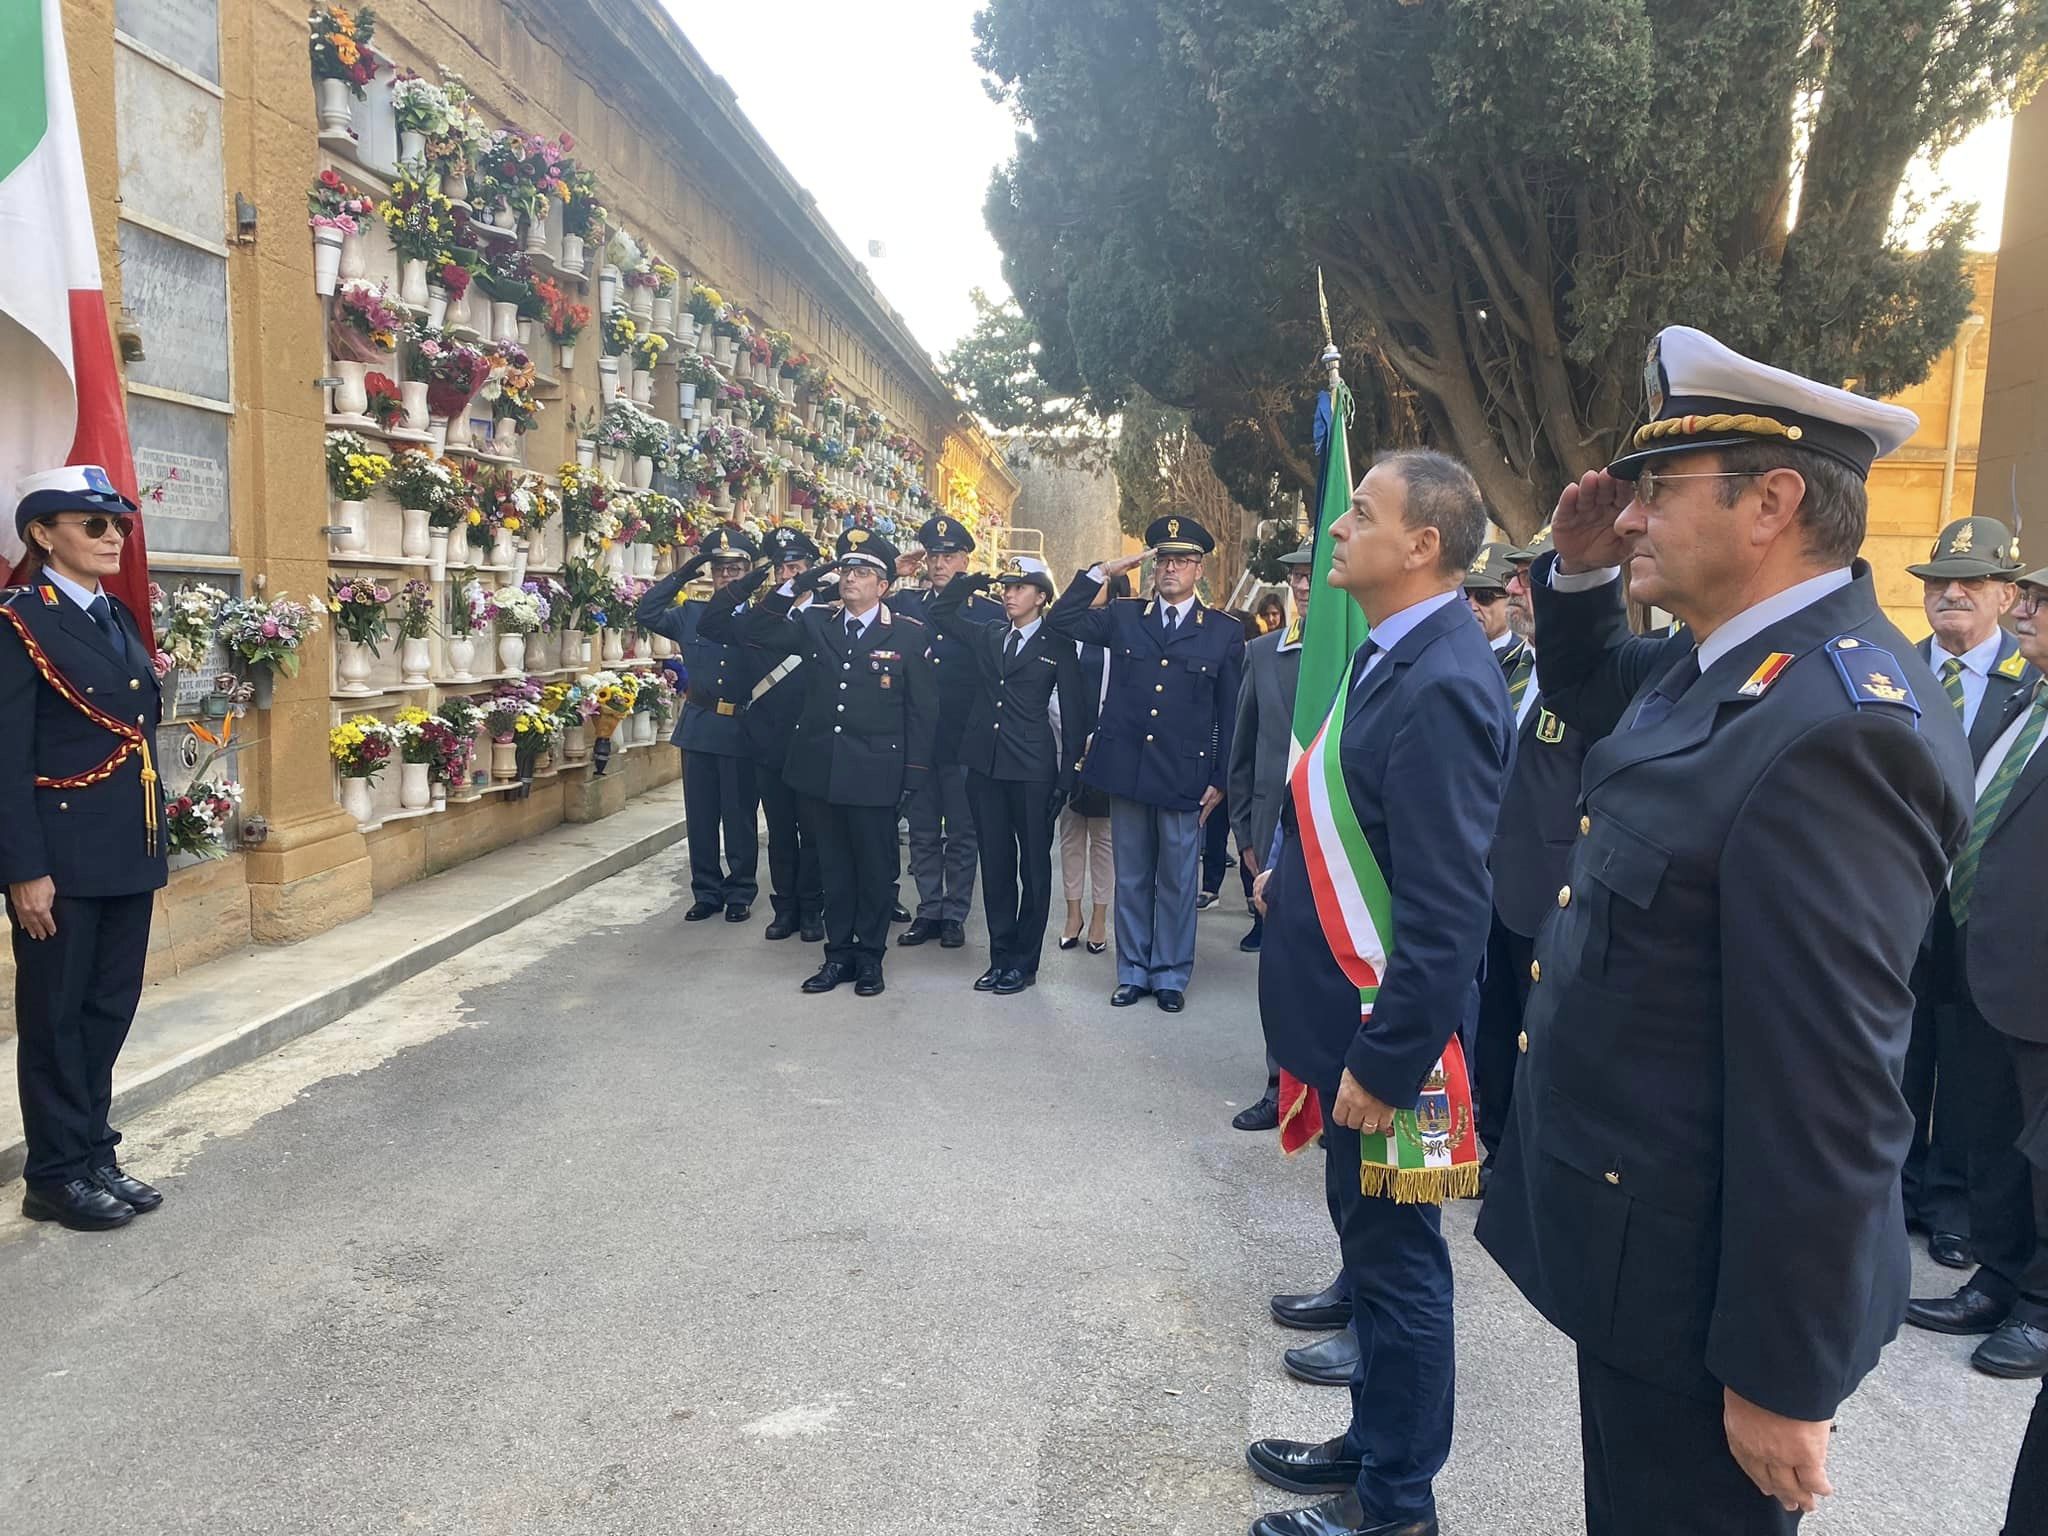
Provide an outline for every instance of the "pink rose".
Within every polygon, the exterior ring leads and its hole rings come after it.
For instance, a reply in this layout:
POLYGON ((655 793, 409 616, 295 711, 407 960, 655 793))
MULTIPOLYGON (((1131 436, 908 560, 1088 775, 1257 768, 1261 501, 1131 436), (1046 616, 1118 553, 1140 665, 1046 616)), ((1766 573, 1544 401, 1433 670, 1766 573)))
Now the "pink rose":
POLYGON ((374 589, 376 601, 380 603, 388 602, 390 598, 390 593, 387 587, 380 585, 374 589))
POLYGON ((279 628, 275 620, 265 620, 261 627, 261 632, 267 638, 275 638, 279 633, 279 628))

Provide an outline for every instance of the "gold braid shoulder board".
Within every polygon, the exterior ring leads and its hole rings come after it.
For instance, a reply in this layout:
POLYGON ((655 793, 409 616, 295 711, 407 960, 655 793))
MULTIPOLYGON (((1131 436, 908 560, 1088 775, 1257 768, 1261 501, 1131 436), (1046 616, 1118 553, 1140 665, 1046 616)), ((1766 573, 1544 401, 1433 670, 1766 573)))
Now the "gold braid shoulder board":
POLYGON ((158 852, 158 814, 155 789, 158 781, 145 731, 89 703, 49 659, 43 648, 11 605, 0 605, 0 612, 16 632, 38 674, 73 708, 118 739, 119 744, 105 760, 86 773, 56 777, 38 774, 33 781, 38 788, 79 789, 96 785, 112 777, 136 751, 141 753, 146 847, 151 856, 158 852))

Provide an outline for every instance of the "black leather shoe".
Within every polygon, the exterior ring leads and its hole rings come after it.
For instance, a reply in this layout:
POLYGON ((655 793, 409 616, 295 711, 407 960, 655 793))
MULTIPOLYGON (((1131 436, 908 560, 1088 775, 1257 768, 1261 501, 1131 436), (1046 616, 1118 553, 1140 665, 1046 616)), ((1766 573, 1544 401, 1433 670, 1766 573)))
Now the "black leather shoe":
POLYGON ((1110 997, 1111 1007, 1129 1007, 1152 993, 1150 988, 1133 984, 1123 984, 1115 988, 1110 997))
POLYGON ((723 906, 717 902, 700 900, 694 903, 684 914, 684 922, 701 922, 719 913, 723 906))
POLYGON ((1279 1121, 1277 1099, 1269 1094, 1233 1117, 1231 1124, 1234 1129, 1251 1132, 1268 1131, 1277 1128, 1279 1121))
POLYGON ((81 1178, 59 1183, 34 1183, 26 1185, 22 1207, 23 1216, 40 1221, 55 1220, 68 1229, 83 1231, 107 1230, 126 1224, 135 1216, 135 1209, 90 1179, 81 1178))
POLYGON ((1034 985, 1036 980, 1035 974, 1028 974, 1017 968, 1007 968, 999 977, 992 989, 996 995, 1014 995, 1034 985))
POLYGON ((862 967, 855 986, 856 996, 869 997, 881 994, 885 989, 885 983, 880 965, 862 967))
POLYGON ((1334 1492, 1353 1489, 1361 1469, 1360 1459, 1343 1455, 1343 1440, 1339 1437, 1319 1444, 1272 1438, 1252 1442, 1246 1450, 1246 1462, 1262 1480, 1291 1492, 1307 1494, 1334 1492))
POLYGON ((725 910, 725 918, 728 922, 737 923, 749 920, 751 911, 750 905, 745 903, 734 903, 728 905, 725 910))
POLYGON ((128 1205, 138 1214, 154 1210, 162 1204, 162 1195, 157 1189, 128 1174, 117 1166, 110 1165, 93 1171, 92 1180, 110 1195, 128 1205))
POLYGON ((899 902, 892 908, 891 921, 898 924, 908 923, 912 921, 912 914, 899 902))
POLYGON ((804 981, 800 990, 809 994, 828 993, 841 983, 854 979, 854 971, 852 967, 841 962, 826 960, 815 974, 804 981))
POLYGON ((1252 953, 1259 952, 1262 946, 1263 923, 1255 921, 1252 927, 1239 941, 1238 948, 1243 952, 1252 953))
POLYGON ((1930 1234, 1927 1246, 1930 1257, 1937 1263, 1952 1269, 1970 1269, 1974 1262, 1968 1239, 1958 1234, 1938 1231, 1930 1234))
POLYGON ((803 925, 799 932, 800 941, 804 943, 822 943, 825 936, 822 922, 815 922, 803 925))
POLYGON ((1203 890, 1198 895, 1196 902, 1197 911, 1205 910, 1217 904, 1219 897, 1218 892, 1203 890))
POLYGON ((1966 1283, 1950 1297, 1910 1300, 1906 1314, 1906 1321, 1923 1329, 1955 1335, 1989 1334, 2004 1322, 2011 1309, 2009 1303, 1999 1301, 1966 1283))
POLYGON ((1269 1306, 1274 1320, 1283 1326, 1306 1331, 1324 1331, 1349 1328, 1353 1319, 1353 1306, 1340 1276, 1319 1292, 1311 1294, 1283 1293, 1272 1296, 1269 1306))
POLYGON ((2048 1375, 2048 1331, 2039 1326, 2008 1318, 1972 1353, 1971 1364, 1979 1371, 1998 1377, 2012 1379, 2038 1379, 2048 1375))
POLYGON ((1354 1491, 1305 1508, 1271 1513, 1260 1517, 1249 1527, 1249 1536, 1438 1536, 1439 1528, 1436 1519, 1381 1521, 1363 1510, 1354 1491))
POLYGON ((940 936, 942 925, 938 920, 921 918, 913 920, 896 941, 899 947, 915 947, 940 936))
POLYGON ((942 948, 953 949, 964 947, 967 941, 964 931, 964 926, 961 922, 948 920, 940 924, 940 942, 942 948))
POLYGON ((771 941, 779 941, 795 935, 798 931, 798 924, 795 919, 784 915, 777 915, 764 930, 764 938, 771 941))
POLYGON ((1155 999, 1160 1010, 1169 1013, 1179 1013, 1184 1009, 1185 1003, 1184 993, 1177 989, 1163 989, 1156 990, 1155 999))
POLYGON ((1289 1348, 1283 1352, 1283 1367, 1291 1377, 1312 1385, 1347 1386, 1360 1354, 1352 1328, 1346 1328, 1312 1344, 1289 1348))
POLYGON ((973 982, 973 989, 979 992, 993 991, 1003 973, 1003 968, 993 964, 973 982))

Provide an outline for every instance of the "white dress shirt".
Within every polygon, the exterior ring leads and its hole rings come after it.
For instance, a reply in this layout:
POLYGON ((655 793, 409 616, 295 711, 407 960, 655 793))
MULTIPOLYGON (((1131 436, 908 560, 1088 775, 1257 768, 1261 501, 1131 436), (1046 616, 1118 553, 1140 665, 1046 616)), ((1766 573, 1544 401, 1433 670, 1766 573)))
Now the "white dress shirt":
POLYGON ((1425 599, 1386 617, 1370 629, 1369 638, 1376 646, 1358 677, 1359 683, 1374 670, 1390 650, 1432 614, 1452 602, 1463 600, 1462 589, 1453 589, 1425 599))
POLYGON ((1491 639, 1489 643, 1494 652, 1498 654, 1506 650, 1514 643, 1516 638, 1511 628, 1503 631, 1500 635, 1491 639))
MULTIPOLYGON (((1729 619, 1695 649, 1702 675, 1725 655, 1774 624, 1797 613, 1853 582, 1853 573, 1847 566, 1823 573, 1775 593, 1729 619)), ((1577 573, 1562 573, 1554 564, 1550 571, 1552 589, 1561 592, 1584 592, 1619 579, 1620 567, 1609 567, 1577 573)))
MULTIPOLYGON (((1997 739, 1978 767, 1975 783, 1975 798, 1980 799, 2013 750, 2031 712, 2031 708, 2021 710, 1997 739)), ((2031 746, 2022 768, 2026 765, 2048 740, 2048 731, 2043 731, 2031 746)))
MULTIPOLYGON (((1009 632, 1017 636, 1017 647, 1019 651, 1029 643, 1042 624, 1042 619, 1035 618, 1023 626, 1010 626, 1009 632)), ((1009 642, 1007 634, 1003 646, 1008 650, 1009 642)))
POLYGON ((44 565, 39 579, 46 581, 90 614, 92 605, 102 593, 103 589, 97 586, 88 589, 68 578, 49 565, 44 565))
POLYGON ((1962 662, 1959 678, 1964 696, 1962 719, 1966 733, 1972 729, 1986 692, 1990 673, 1996 664, 2003 637, 2002 629, 1994 628, 1992 634, 1983 642, 1958 656, 1952 656, 1936 639, 1929 647, 1930 665, 1939 680, 1946 663, 1952 659, 1962 662))

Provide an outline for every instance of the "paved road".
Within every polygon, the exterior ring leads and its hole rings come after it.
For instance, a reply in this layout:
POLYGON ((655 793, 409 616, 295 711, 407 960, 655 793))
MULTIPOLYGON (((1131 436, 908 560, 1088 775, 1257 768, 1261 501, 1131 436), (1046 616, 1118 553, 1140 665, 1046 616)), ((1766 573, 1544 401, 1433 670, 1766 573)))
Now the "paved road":
MULTIPOLYGON (((1189 1012, 1109 1011, 1109 958, 1051 953, 1040 988, 1011 1001, 972 995, 980 951, 894 953, 883 1000, 799 998, 807 952, 718 922, 684 927, 685 865, 673 852, 469 953, 315 1036, 180 1098, 131 1127, 133 1167, 167 1187, 166 1208, 117 1234, 83 1237, 0 1218, 0 1530, 42 1536, 727 1533, 1233 1533, 1270 1502, 1240 1461, 1248 1433, 1320 1437, 1341 1428, 1343 1394, 1285 1382, 1264 1297, 1326 1279, 1333 1260, 1316 1169, 1225 1123, 1260 1080, 1250 962, 1235 952, 1241 913, 1207 913, 1189 1012)), ((1903 1338, 1843 1418, 1834 1471, 1841 1495, 1809 1530, 1871 1536, 1994 1533, 2032 1390, 1970 1373, 1965 1341, 1903 1338)), ((1470 1204, 1451 1210, 1460 1288, 1460 1440, 1439 1488, 1447 1534, 1519 1536, 1580 1530, 1570 1358, 1470 1244, 1470 1204)))

